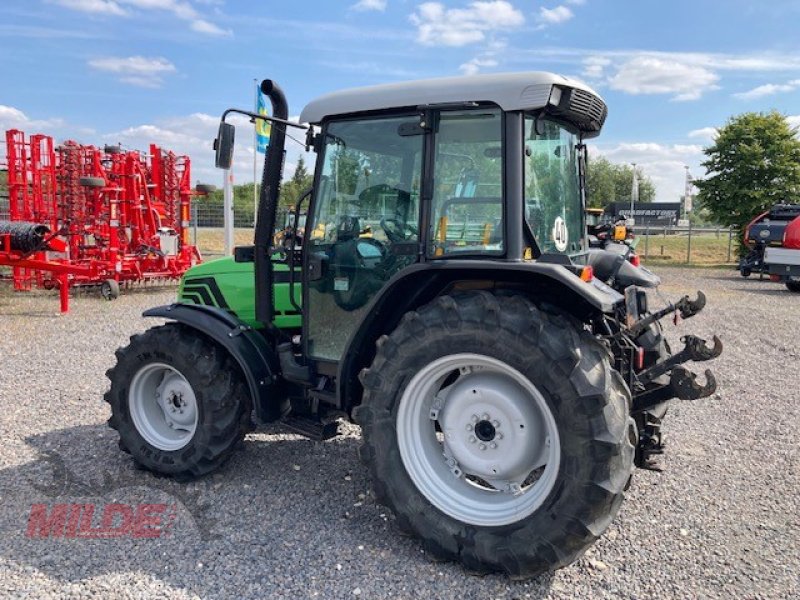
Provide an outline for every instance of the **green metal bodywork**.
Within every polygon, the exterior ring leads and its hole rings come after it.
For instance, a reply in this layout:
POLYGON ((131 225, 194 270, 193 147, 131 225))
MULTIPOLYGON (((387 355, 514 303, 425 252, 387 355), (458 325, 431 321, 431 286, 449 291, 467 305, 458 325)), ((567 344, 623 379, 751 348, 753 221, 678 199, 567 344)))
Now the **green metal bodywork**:
MULTIPOLYGON (((263 327, 262 323, 255 320, 254 262, 237 262, 231 257, 224 257, 200 264, 188 270, 181 280, 178 292, 178 302, 188 304, 203 304, 225 309, 234 314, 247 325, 258 328, 263 327)), ((289 329, 301 327, 301 316, 290 300, 289 267, 283 262, 274 261, 274 290, 275 314, 274 323, 278 328, 289 329)), ((301 300, 300 270, 295 268, 296 281, 294 285, 294 297, 299 305, 301 300)))

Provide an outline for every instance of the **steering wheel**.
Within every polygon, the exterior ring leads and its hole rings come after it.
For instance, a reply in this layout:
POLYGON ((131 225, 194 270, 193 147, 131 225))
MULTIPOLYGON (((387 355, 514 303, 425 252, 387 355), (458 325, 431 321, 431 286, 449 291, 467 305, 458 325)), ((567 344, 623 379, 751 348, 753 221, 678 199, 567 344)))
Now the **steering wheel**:
POLYGON ((379 222, 389 241, 393 243, 399 243, 407 240, 418 233, 417 228, 411 225, 394 218, 384 218, 379 222))

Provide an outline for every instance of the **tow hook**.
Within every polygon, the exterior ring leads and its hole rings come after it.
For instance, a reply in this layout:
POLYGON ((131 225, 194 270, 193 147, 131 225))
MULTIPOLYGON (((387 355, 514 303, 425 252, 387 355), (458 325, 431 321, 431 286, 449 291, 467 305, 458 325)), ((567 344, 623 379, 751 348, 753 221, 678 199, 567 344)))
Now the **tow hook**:
POLYGON ((683 320, 693 317, 703 310, 706 304, 706 297, 702 291, 698 291, 696 300, 691 300, 687 295, 676 302, 668 304, 665 308, 650 314, 642 319, 636 322, 629 327, 627 334, 634 338, 647 329, 653 323, 663 318, 669 314, 677 312, 683 320))
POLYGON ((679 399, 688 400, 694 400, 707 397, 714 393, 717 387, 715 378, 711 370, 707 369, 704 374, 706 379, 706 384, 702 386, 696 382, 697 375, 694 373, 682 367, 675 367, 671 373, 670 384, 679 399))
POLYGON ((706 381, 704 385, 697 383, 697 375, 680 365, 688 361, 702 362, 716 358, 722 353, 723 347, 721 340, 717 336, 713 336, 713 346, 707 345, 704 339, 694 336, 688 335, 682 338, 685 344, 684 349, 661 362, 638 374, 637 379, 643 384, 649 383, 665 373, 670 373, 670 380, 669 384, 659 386, 635 395, 632 404, 632 413, 638 413, 648 410, 674 397, 685 400, 694 400, 710 396, 716 391, 716 380, 711 370, 706 370, 704 374, 706 381))
POLYGON ((687 335, 681 338, 685 345, 684 349, 661 362, 656 364, 639 374, 639 380, 646 383, 655 379, 661 375, 667 372, 674 367, 688 361, 702 362, 713 359, 721 355, 723 348, 721 340, 715 335, 713 338, 713 347, 707 346, 705 340, 696 336, 691 335, 687 335))

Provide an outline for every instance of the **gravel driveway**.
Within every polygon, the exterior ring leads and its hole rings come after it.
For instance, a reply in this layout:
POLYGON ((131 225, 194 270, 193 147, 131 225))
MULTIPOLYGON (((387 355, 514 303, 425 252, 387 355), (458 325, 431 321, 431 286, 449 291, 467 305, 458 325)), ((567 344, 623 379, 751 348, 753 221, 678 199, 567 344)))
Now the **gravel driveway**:
POLYGON ((787 598, 800 596, 800 467, 797 432, 800 428, 800 298, 776 284, 743 279, 728 271, 662 268, 662 294, 671 297, 704 289, 710 305, 699 317, 668 330, 674 341, 686 331, 708 336, 717 331, 727 347, 713 366, 719 382, 718 394, 709 400, 675 405, 664 425, 668 443, 664 474, 638 471, 620 514, 605 536, 579 562, 550 576, 518 584, 500 576, 472 577, 455 564, 431 562, 414 539, 401 536, 384 508, 374 503, 365 473, 357 459, 358 427, 349 427, 347 436, 319 444, 269 428, 249 435, 242 451, 219 473, 198 483, 182 485, 135 470, 129 457, 117 449, 115 433, 106 427, 109 410, 102 398, 114 349, 153 323, 138 316, 144 308, 172 300, 174 289, 131 292, 110 304, 89 295, 73 300, 71 314, 60 317, 55 296, 0 296, 0 597, 106 597, 539 598, 787 598), (113 539, 52 538, 31 540, 26 534, 33 504, 89 503, 101 510, 108 504, 166 504, 175 517, 168 531, 158 537, 123 536, 113 539))

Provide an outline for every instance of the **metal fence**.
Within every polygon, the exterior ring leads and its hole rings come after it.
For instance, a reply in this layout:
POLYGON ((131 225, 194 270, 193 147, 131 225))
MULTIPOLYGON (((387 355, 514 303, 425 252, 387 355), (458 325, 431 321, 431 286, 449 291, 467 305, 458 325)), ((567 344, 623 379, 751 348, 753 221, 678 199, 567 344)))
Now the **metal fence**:
MULTIPOLYGON (((644 262, 652 265, 663 264, 711 265, 732 263, 737 260, 739 234, 735 228, 707 226, 701 227, 662 227, 645 226, 635 228, 637 238, 636 250, 644 262)), ((205 256, 221 255, 224 251, 223 229, 224 217, 222 206, 204 206, 194 205, 192 209, 191 236, 193 242, 205 256)), ((254 224, 251 218, 238 217, 234 214, 234 236, 236 245, 252 244, 254 224)), ((8 200, 0 194, 0 219, 8 218, 8 200)), ((276 218, 277 227, 282 227, 286 221, 286 210, 281 210, 276 218)))
POLYGON ((735 227, 712 226, 696 227, 653 227, 645 226, 641 228, 634 228, 637 236, 636 250, 644 262, 651 263, 699 265, 729 264, 737 260, 739 233, 735 227))
MULTIPOLYGON (((663 264, 683 264, 699 266, 732 263, 737 260, 738 242, 739 235, 736 229, 722 226, 684 227, 665 227, 643 226, 634 228, 636 235, 636 250, 644 262, 652 265, 663 264)), ((211 256, 223 254, 223 211, 221 206, 193 206, 192 237, 194 242, 205 255, 211 256)), ((242 219, 234 217, 235 244, 253 244, 253 225, 252 219, 242 219)), ((280 211, 276 218, 276 224, 280 229, 286 221, 286 211, 280 211)))

